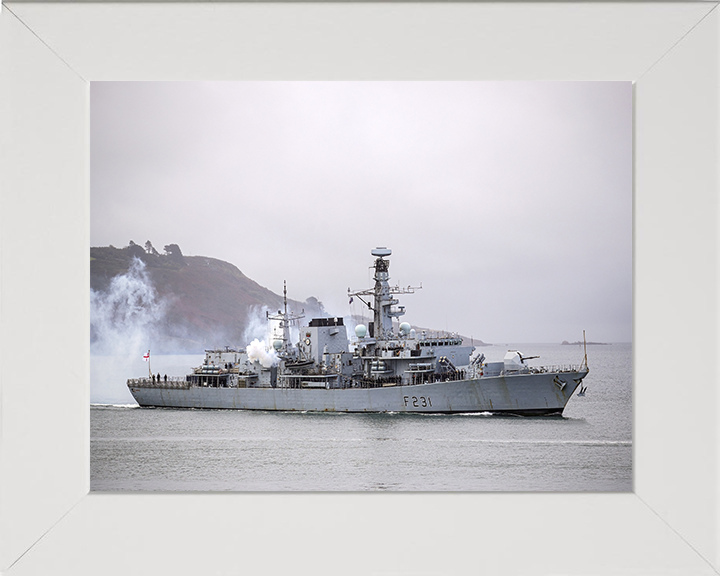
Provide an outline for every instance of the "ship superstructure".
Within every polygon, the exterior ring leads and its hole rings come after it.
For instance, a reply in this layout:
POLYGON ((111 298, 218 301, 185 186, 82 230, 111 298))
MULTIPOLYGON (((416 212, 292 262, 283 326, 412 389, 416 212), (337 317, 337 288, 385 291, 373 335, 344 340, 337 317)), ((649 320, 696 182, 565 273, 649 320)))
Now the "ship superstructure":
POLYGON ((184 378, 165 381, 143 378, 128 380, 128 387, 140 406, 235 409, 366 412, 485 412, 533 415, 561 413, 573 393, 588 373, 587 358, 578 366, 532 367, 526 362, 531 359, 514 350, 508 351, 502 362, 488 362, 457 334, 435 335, 413 329, 409 323, 398 321, 405 311, 395 296, 410 294, 421 287, 390 286, 389 263, 390 249, 382 247, 372 250, 375 286, 371 289, 348 291, 349 298, 358 298, 373 311, 373 321, 356 326, 351 341, 342 317, 314 318, 301 327, 302 314, 293 314, 287 310, 287 289, 284 285, 284 309, 266 317, 276 326, 269 347, 256 340, 244 349, 230 348, 207 350, 203 363, 184 378), (292 327, 298 330, 297 342, 291 342, 292 327))

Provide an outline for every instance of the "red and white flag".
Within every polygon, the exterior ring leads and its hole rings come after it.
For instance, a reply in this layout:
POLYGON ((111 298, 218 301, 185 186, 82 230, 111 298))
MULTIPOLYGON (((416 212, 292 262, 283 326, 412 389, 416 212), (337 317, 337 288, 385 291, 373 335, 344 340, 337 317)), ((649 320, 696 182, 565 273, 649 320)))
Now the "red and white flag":
POLYGON ((143 358, 146 362, 149 361, 150 353, 149 349, 148 351, 143 357, 143 358))

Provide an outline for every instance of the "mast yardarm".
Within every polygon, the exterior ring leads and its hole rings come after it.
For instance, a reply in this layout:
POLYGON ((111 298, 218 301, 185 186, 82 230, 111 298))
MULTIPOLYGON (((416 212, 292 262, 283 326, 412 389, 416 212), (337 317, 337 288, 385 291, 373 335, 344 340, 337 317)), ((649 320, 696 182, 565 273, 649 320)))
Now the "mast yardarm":
POLYGON ((357 296, 364 302, 363 296, 373 296, 374 306, 368 305, 374 312, 374 336, 377 341, 393 339, 394 335, 392 319, 406 314, 404 306, 399 306, 399 301, 392 296, 398 294, 411 294, 423 286, 402 288, 389 285, 389 260, 384 259, 392 253, 390 249, 383 247, 372 249, 371 254, 376 257, 374 265, 375 272, 374 276, 375 284, 373 289, 357 291, 348 291, 350 296, 357 296))
POLYGON ((279 327, 281 331, 281 336, 282 344, 279 353, 282 355, 292 355, 292 346, 290 340, 290 329, 291 325, 304 317, 304 309, 300 314, 288 313, 287 306, 287 291, 286 280, 283 283, 283 311, 279 311, 275 314, 266 313, 266 318, 269 320, 279 321, 279 327))

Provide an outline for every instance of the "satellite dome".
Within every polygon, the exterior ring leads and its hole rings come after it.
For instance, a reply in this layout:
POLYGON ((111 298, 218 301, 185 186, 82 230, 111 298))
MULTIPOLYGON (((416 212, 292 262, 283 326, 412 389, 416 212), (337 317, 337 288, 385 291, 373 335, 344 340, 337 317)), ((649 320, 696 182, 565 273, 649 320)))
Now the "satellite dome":
POLYGON ((277 339, 273 341, 273 346, 275 350, 279 351, 282 347, 283 343, 282 340, 277 339))
POLYGON ((402 333, 407 335, 410 331, 411 330, 411 326, 408 322, 405 322, 401 323, 399 328, 401 332, 402 333))
POLYGON ((358 338, 363 338, 367 335, 367 330, 366 326, 362 324, 358 324, 355 328, 355 333, 358 338))
POLYGON ((390 256, 392 253, 391 249, 389 249, 385 247, 378 247, 370 251, 373 256, 383 257, 386 256, 390 256))

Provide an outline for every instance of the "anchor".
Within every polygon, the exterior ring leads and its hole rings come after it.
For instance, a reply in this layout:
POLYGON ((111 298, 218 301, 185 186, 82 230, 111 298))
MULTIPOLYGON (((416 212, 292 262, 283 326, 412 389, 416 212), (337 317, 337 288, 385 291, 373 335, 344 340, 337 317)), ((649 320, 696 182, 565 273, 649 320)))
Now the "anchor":
POLYGON ((578 396, 585 396, 585 393, 587 389, 587 386, 583 387, 582 384, 583 378, 578 378, 580 379, 572 379, 577 383, 575 384, 580 385, 580 391, 578 392, 578 396))

